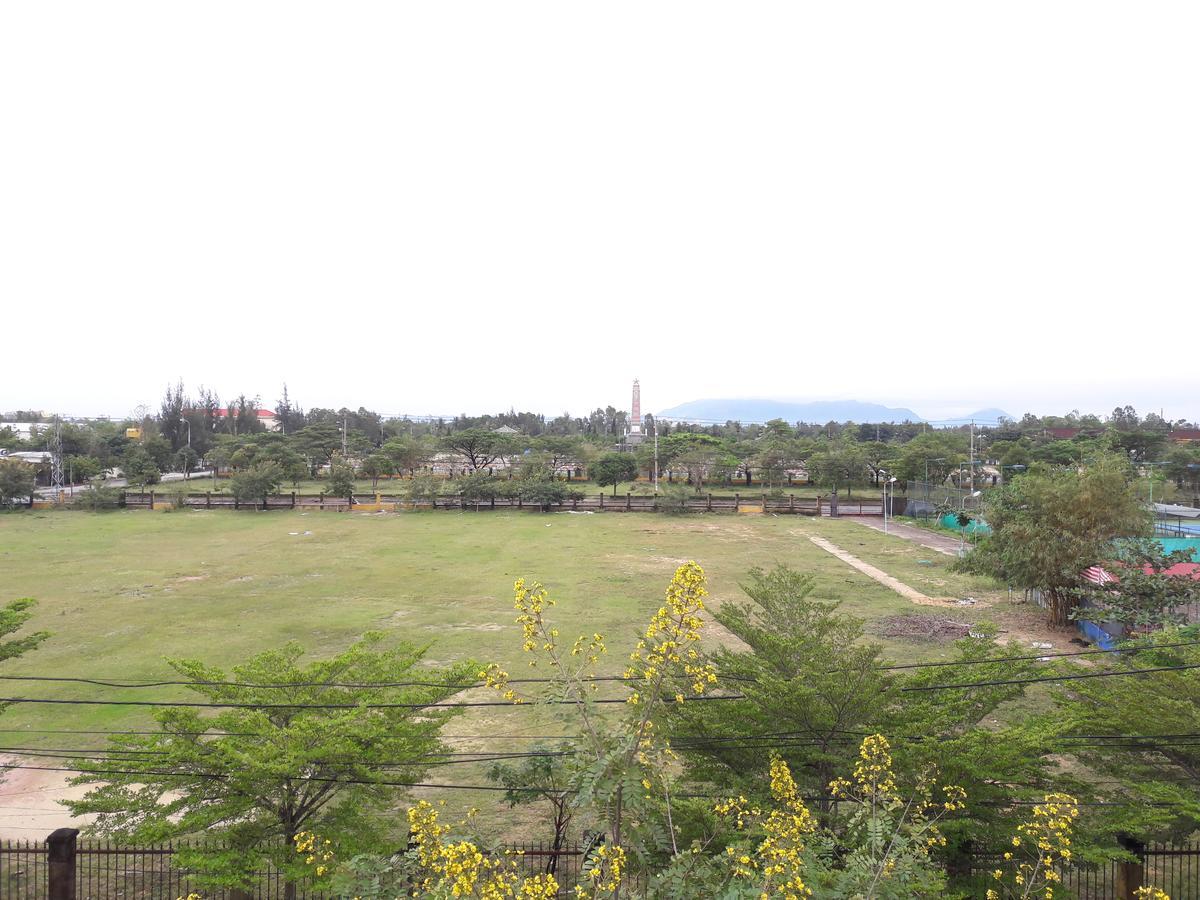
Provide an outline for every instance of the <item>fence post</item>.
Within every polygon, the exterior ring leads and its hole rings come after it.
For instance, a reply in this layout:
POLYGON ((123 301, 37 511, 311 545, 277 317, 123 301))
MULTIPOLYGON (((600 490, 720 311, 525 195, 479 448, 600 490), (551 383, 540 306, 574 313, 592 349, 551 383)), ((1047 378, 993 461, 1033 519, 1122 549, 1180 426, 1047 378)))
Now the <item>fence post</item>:
POLYGON ((707 498, 707 502, 706 511, 711 512, 712 510, 712 493, 708 491, 707 498))
POLYGON ((604 493, 602 490, 599 495, 599 507, 602 511, 604 508, 604 493))
POLYGON ((240 502, 239 498, 235 493, 234 498, 234 509, 239 511, 240 507, 240 502))
POLYGON ((48 900, 76 900, 76 841, 80 830, 72 828, 58 828, 47 837, 48 857, 48 900))
POLYGON ((293 490, 291 493, 291 508, 294 509, 296 508, 296 491, 293 490))
POLYGON ((626 505, 626 509, 628 512, 631 508, 631 492, 627 492, 626 505))
POLYGON ((735 512, 740 512, 740 493, 735 492, 735 512))
POLYGON ((1127 835, 1117 834, 1118 843, 1122 849, 1136 856, 1136 862, 1120 861, 1116 864, 1115 881, 1115 897, 1119 900, 1135 900, 1137 889, 1143 885, 1145 858, 1145 844, 1127 835))
POLYGON ((763 492, 762 497, 763 512, 766 513, 767 511, 767 495, 763 492))
POLYGON ((789 498, 789 512, 794 515, 795 512, 795 495, 790 493, 789 498))
POLYGON ((152 512, 154 508, 155 493, 152 489, 149 493, 149 508, 152 512))
POLYGON ((211 509, 211 491, 207 491, 205 497, 206 497, 205 502, 205 509, 211 509))
POLYGON ((969 878, 971 874, 974 851, 973 842, 969 838, 954 843, 946 852, 946 873, 952 879, 969 878))

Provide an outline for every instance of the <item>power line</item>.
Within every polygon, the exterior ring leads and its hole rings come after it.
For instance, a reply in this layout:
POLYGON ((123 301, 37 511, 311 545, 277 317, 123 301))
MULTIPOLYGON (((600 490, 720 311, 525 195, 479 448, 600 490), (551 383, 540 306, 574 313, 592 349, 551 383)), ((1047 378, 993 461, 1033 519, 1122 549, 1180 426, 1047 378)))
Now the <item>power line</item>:
POLYGON ((1040 660, 1101 654, 1134 652, 1200 645, 1200 640, 1175 643, 1104 649, 1093 649, 1055 653, 1047 653, 1019 656, 999 657, 959 661, 945 661, 881 666, 876 670, 896 670, 978 665, 1000 662, 1040 660))
MULTIPOLYGON (((28 675, 0 675, 0 681, 24 681, 62 683, 77 683, 108 687, 136 689, 173 686, 198 687, 234 687, 252 689, 327 688, 373 689, 411 687, 427 687, 464 690, 486 686, 482 681, 466 682, 406 681, 384 682, 296 682, 262 683, 217 681, 195 681, 173 680, 135 682, 117 678, 98 679, 79 677, 28 675)), ((873 667, 874 671, 908 670, 930 668, 983 665, 1005 662, 1030 661, 1116 653, 1129 653, 1200 645, 1200 640, 1126 647, 983 658, 888 665, 873 667)), ((590 682, 630 682, 641 680, 635 676, 594 676, 583 680, 590 682)), ((554 678, 509 678, 509 684, 539 684, 556 682, 554 678)), ((719 678, 726 681, 757 683, 757 679, 750 676, 719 674, 719 678)), ((832 670, 828 674, 833 674, 840 670, 832 670)))
MULTIPOLYGON (((607 704, 627 704, 628 699, 612 698, 569 700, 541 700, 518 704, 508 701, 485 701, 413 703, 312 704, 308 703, 232 703, 185 701, 91 700, 43 698, 0 697, 0 703, 19 703, 65 705, 168 707, 238 709, 415 709, 486 707, 521 708, 535 708, 542 705, 576 705, 580 703, 607 704)), ((746 699, 744 694, 708 695, 685 696, 685 701, 695 702, 746 699)))
POLYGON ((1116 671, 1016 679, 998 680, 940 685, 902 687, 899 692, 916 692, 983 687, 988 686, 1009 685, 1073 680, 1146 674, 1173 671, 1190 670, 1200 668, 1200 663, 1194 664, 1116 671))

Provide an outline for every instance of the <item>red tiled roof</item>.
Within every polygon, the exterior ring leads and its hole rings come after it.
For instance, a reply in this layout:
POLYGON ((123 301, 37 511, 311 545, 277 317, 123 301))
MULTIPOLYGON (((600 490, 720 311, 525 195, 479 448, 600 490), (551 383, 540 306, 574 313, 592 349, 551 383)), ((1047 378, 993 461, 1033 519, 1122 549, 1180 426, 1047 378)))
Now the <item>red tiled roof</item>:
MULTIPOLYGON (((1195 580, 1200 581, 1200 563, 1186 562, 1175 564, 1163 572, 1166 576, 1177 577, 1189 576, 1195 580)), ((1093 584, 1101 585, 1112 582, 1119 582, 1120 579, 1100 566, 1093 566, 1082 573, 1083 578, 1093 584)), ((1147 574, 1153 574, 1153 567, 1146 565, 1142 570, 1147 574)))
POLYGON ((1193 441, 1200 441, 1200 429, 1177 429, 1170 432, 1169 436, 1171 440, 1176 441, 1186 440, 1193 441))

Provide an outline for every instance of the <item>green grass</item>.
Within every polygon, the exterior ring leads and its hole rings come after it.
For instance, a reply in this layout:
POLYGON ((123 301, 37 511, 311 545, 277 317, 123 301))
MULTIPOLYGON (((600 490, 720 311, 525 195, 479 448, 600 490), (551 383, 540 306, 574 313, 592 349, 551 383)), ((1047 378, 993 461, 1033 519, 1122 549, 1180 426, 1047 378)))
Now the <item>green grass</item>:
MULTIPOLYGON (((368 629, 383 630, 390 638, 428 645, 431 663, 472 658, 524 671, 510 588, 516 576, 542 580, 559 602, 552 613, 567 640, 578 632, 604 632, 610 649, 606 668, 618 672, 678 564, 694 557, 708 572, 713 605, 740 598, 739 584, 750 568, 785 563, 816 576, 816 597, 843 601, 845 611, 868 619, 929 610, 912 604, 813 545, 803 533, 819 533, 922 590, 936 593, 922 578, 945 578, 951 595, 986 590, 990 585, 944 571, 952 560, 851 523, 806 518, 741 515, 673 517, 646 514, 426 513, 376 514, 205 511, 84 513, 51 511, 0 515, 0 603, 29 595, 39 602, 31 627, 52 632, 42 648, 3 666, 3 673, 155 680, 172 674, 162 657, 195 657, 225 666, 294 638, 316 656, 342 649, 368 629), (915 558, 937 557, 932 568, 917 565, 915 558)), ((103 738, 33 733, 35 729, 120 729, 148 725, 149 711, 128 707, 17 705, 3 713, 0 747, 99 747, 103 738)), ((480 708, 457 718, 449 730, 460 735, 539 733, 564 727, 519 709, 480 708)), ((183 688, 139 692, 74 684, 3 682, 6 696, 88 699, 184 699, 183 688)), ((884 639, 889 654, 902 661, 944 656, 950 648, 934 643, 884 639)), ((483 826, 511 818, 493 794, 453 798, 484 807, 483 826)), ((434 770, 434 777, 466 781, 484 776, 466 765, 434 770)), ((985 617, 975 609, 954 610, 960 620, 985 617)), ((459 745, 466 750, 489 746, 483 739, 459 745)))

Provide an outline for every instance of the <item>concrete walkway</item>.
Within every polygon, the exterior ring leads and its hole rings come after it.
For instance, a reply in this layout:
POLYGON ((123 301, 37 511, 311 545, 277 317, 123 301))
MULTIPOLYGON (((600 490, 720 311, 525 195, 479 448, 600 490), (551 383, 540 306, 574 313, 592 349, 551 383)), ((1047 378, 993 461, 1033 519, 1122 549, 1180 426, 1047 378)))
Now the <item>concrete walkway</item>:
MULTIPOLYGON (((888 533, 946 555, 958 557, 959 538, 911 525, 889 521, 888 526, 888 533)), ((842 519, 854 522, 882 533, 883 529, 882 519, 873 517, 842 516, 842 519)))
POLYGON ((931 598, 826 540, 814 535, 806 535, 810 541, 860 572, 894 591, 909 600, 917 604, 942 606, 949 605, 947 601, 931 598))

